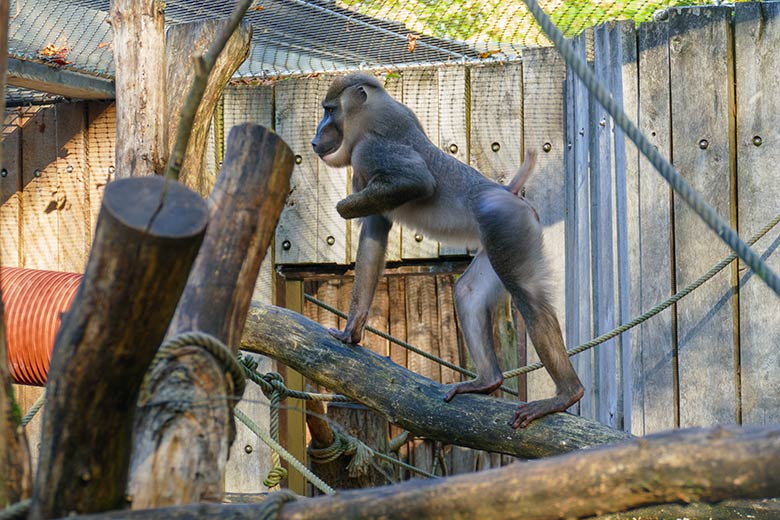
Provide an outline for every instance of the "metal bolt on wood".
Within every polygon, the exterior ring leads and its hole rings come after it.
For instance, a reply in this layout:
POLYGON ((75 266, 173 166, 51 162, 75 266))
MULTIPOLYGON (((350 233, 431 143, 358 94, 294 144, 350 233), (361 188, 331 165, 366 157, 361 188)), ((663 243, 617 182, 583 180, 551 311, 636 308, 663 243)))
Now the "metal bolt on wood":
POLYGON ((2 177, 4 178, 8 176, 8 170, 4 168, 1 170, 0 171, 0 177, 2 177))
POLYGON ((495 142, 491 144, 491 148, 493 152, 498 152, 500 149, 500 144, 497 142, 495 142))
POLYGON ((456 154, 458 151, 458 146, 454 143, 449 146, 449 150, 452 154, 456 154))
POLYGON ((326 241, 329 246, 333 246, 335 243, 335 238, 332 236, 328 236, 326 240, 326 241))
POLYGON ((294 160, 295 164, 300 165, 302 162, 302 156, 298 155, 295 155, 294 160))
POLYGON ((709 144, 708 140, 704 139, 701 139, 699 142, 699 148, 703 150, 705 150, 708 148, 709 144))
POLYGON ((551 151, 552 147, 551 143, 547 142, 543 144, 542 149, 545 153, 549 153, 551 151))
POLYGON ((282 246, 283 250, 287 251, 291 249, 291 243, 289 240, 285 240, 284 242, 283 240, 282 246))
POLYGON ((757 135, 752 138, 752 143, 757 147, 761 146, 762 144, 762 139, 761 137, 757 135))

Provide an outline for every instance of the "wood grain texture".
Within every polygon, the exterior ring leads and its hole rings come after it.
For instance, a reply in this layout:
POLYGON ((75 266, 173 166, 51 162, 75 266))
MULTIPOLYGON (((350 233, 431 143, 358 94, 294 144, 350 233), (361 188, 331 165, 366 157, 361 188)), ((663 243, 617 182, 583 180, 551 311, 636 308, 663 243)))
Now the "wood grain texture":
MULTIPOLYGON (((780 177, 777 166, 780 162, 780 101, 772 94, 780 83, 780 60, 776 51, 780 36, 779 4, 745 4, 736 6, 735 27, 735 64, 737 89, 736 108, 737 118, 736 131, 738 218, 740 235, 747 239, 777 215, 780 192, 780 177)), ((777 297, 740 262, 739 281, 739 316, 742 404, 742 423, 747 424, 764 424, 777 422, 780 408, 780 380, 776 373, 780 363, 780 353, 776 347, 780 338, 780 332, 776 326, 780 317, 777 297)), ((778 232, 776 228, 753 247, 776 273, 780 267, 780 258, 778 232)))
POLYGON ((116 74, 115 81, 117 117, 115 164, 118 178, 140 175, 149 175, 162 172, 167 159, 166 128, 167 101, 165 55, 164 3, 159 0, 117 0, 111 2, 110 19, 113 32, 113 51, 116 74), (138 44, 139 35, 143 35, 143 45, 138 44))
MULTIPOLYGON (((672 132, 672 145, 675 166, 698 193, 725 219, 730 219, 730 199, 734 188, 731 178, 731 144, 733 125, 730 20, 730 8, 709 8, 671 9, 669 13, 672 132), (693 89, 685 78, 693 70, 698 71, 702 80, 701 87, 693 89)), ((681 426, 724 424, 736 422, 735 351, 734 308, 736 301, 729 270, 725 270, 677 305, 678 347, 681 426)), ((674 221, 677 288, 685 287, 730 252, 687 205, 675 196, 674 221)))
POLYGON ((0 258, 3 266, 18 267, 21 261, 20 254, 20 217, 22 193, 21 188, 21 139, 22 129, 19 124, 21 117, 18 110, 5 111, 4 118, 4 131, 0 145, 2 153, 2 164, 0 164, 0 258))

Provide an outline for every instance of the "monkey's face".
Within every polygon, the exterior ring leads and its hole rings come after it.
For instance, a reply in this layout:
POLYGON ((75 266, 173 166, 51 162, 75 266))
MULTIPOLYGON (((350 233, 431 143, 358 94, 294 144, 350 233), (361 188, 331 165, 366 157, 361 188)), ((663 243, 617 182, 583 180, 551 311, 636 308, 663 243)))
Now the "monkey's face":
POLYGON ((346 88, 334 98, 327 97, 322 103, 324 114, 318 125, 315 136, 311 142, 314 151, 328 166, 339 167, 351 165, 351 154, 358 136, 356 132, 350 132, 350 123, 356 123, 358 119, 357 115, 366 101, 367 93, 362 85, 353 85, 346 88))

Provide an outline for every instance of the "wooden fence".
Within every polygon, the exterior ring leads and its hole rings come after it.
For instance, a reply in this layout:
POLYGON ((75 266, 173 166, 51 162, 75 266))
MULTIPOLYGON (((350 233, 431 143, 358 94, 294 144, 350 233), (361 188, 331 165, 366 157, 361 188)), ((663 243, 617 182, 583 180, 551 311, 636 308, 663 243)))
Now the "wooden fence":
MULTIPOLYGON (((415 110, 433 142, 493 178, 505 182, 519 165, 524 150, 539 150, 538 166, 526 189, 545 226, 546 251, 553 281, 552 292, 570 348, 654 306, 704 273, 729 251, 671 191, 570 73, 553 48, 527 49, 520 62, 474 66, 451 65, 389 72, 384 77, 388 90, 415 110)), ((747 238, 773 217, 780 199, 780 101, 773 91, 780 82, 780 24, 778 3, 670 9, 666 20, 635 26, 629 23, 608 23, 576 39, 577 47, 648 137, 715 209, 747 238)), ((575 365, 589 390, 573 411, 640 434, 676 427, 740 422, 755 425, 780 420, 780 310, 776 297, 736 261, 707 284, 671 308, 619 338, 575 357, 575 365)), ((80 271, 85 261, 103 187, 113 174, 114 114, 112 105, 92 102, 10 110, 3 135, 3 174, 0 178, 0 254, 5 265, 80 271)), ((274 127, 297 154, 292 191, 270 256, 263 268, 258 296, 273 302, 272 264, 290 271, 331 272, 330 278, 310 277, 306 288, 345 310, 349 279, 336 278, 355 257, 357 226, 338 217, 334 204, 348 192, 350 170, 328 168, 311 153, 310 140, 321 112, 319 102, 333 77, 322 76, 279 80, 272 84, 229 87, 221 105, 226 136, 231 126, 247 120, 274 127)), ((372 321, 452 360, 466 361, 449 299, 454 278, 441 267, 437 276, 408 275, 402 268, 412 263, 422 270, 465 259, 466 253, 402 228, 393 230, 388 257, 398 268, 384 282, 372 321)), ((404 364, 444 380, 455 376, 388 345, 371 344, 404 364)), ((554 389, 544 370, 522 379, 520 391, 529 399, 548 396, 554 389)), ((776 272, 780 269, 777 230, 755 246, 776 272)), ((521 334, 518 348, 506 346, 505 365, 537 360, 521 334)), ((252 438, 237 440, 234 459, 259 455, 252 438)), ((215 128, 207 173, 213 176, 223 134, 215 128)), ((515 330, 509 327, 497 336, 508 342, 515 330)), ((326 317, 307 304, 307 314, 326 317)), ((498 324, 514 325, 508 316, 498 324)))

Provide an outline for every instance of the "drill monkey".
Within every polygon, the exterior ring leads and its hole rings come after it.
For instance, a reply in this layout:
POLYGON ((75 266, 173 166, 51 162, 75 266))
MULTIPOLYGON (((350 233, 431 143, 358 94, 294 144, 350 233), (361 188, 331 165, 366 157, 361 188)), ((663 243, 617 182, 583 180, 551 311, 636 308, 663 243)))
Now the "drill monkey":
POLYGON ((559 324, 547 291, 546 266, 542 248, 542 229, 535 211, 527 201, 518 194, 532 166, 527 162, 509 187, 490 181, 474 169, 443 152, 427 138, 418 120, 411 110, 391 97, 374 76, 358 73, 334 79, 322 103, 324 114, 311 143, 316 154, 327 164, 334 167, 353 166, 352 193, 337 204, 337 211, 345 219, 362 218, 362 223, 355 269, 355 278, 347 323, 343 331, 330 329, 331 334, 345 343, 360 343, 379 277, 383 272, 388 234, 393 223, 402 224, 443 242, 479 246, 478 252, 455 286, 456 309, 466 343, 478 372, 476 379, 452 385, 444 397, 447 402, 460 393, 491 393, 502 384, 503 378, 494 348, 489 311, 508 291, 515 306, 521 313, 536 351, 556 385, 555 397, 519 405, 511 423, 514 428, 527 426, 535 418, 566 409, 583 397, 583 388, 566 352, 559 324))

